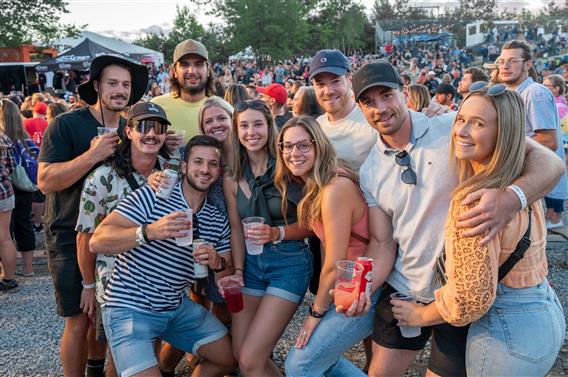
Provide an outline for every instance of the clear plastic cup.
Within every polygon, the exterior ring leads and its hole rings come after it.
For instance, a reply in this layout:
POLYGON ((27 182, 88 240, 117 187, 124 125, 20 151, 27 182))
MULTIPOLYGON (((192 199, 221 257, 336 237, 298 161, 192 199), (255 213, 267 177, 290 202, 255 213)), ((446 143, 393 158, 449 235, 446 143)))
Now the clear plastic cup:
POLYGON ((118 130, 117 128, 109 127, 97 127, 97 135, 99 136, 103 136, 104 134, 111 133, 117 134, 118 130))
MULTIPOLYGON (((176 237, 175 240, 177 246, 188 246, 192 244, 193 242, 193 223, 192 223, 190 229, 185 231, 186 235, 187 236, 181 237, 176 237)), ((193 217, 193 211, 190 207, 189 209, 185 210, 186 216, 192 221, 193 217)))
POLYGON ((174 130, 174 134, 173 135, 178 139, 180 144, 177 148, 172 151, 172 155, 175 157, 180 157, 181 155, 181 150, 183 150, 185 146, 185 136, 186 130, 184 129, 177 129, 179 130, 174 130))
POLYGON ((169 199, 176 184, 177 183, 178 173, 177 171, 171 169, 167 169, 163 171, 167 176, 169 178, 169 182, 167 186, 160 186, 160 190, 157 192, 156 196, 162 199, 169 199))
POLYGON ((243 299, 240 285, 234 281, 226 279, 227 280, 220 280, 219 284, 223 290, 228 309, 230 313, 237 313, 241 311, 244 307, 243 299))
POLYGON ((261 217, 248 217, 242 220, 242 221, 245 238, 246 248, 248 253, 252 255, 257 255, 262 253, 263 249, 263 245, 259 245, 252 242, 252 241, 248 240, 246 235, 248 230, 255 226, 255 225, 264 224, 265 220, 261 217))
POLYGON ((195 252, 200 248, 204 246, 212 246, 212 243, 202 239, 195 239, 197 240, 193 240, 193 244, 194 266, 194 277, 197 278, 204 278, 208 277, 209 269, 208 265, 205 265, 200 263, 195 260, 195 252))
MULTIPOLYGON (((421 335, 421 327, 417 327, 401 326, 399 325, 400 330, 403 337, 408 338, 413 338, 421 335)), ((411 302, 416 303, 416 300, 412 297, 399 292, 394 292, 396 293, 391 294, 389 298, 403 301, 407 301, 411 302)))
POLYGON ((349 260, 341 260, 336 262, 336 274, 334 296, 334 302, 336 306, 341 306, 345 309, 349 308, 354 300, 358 297, 361 278, 363 270, 363 266, 359 263, 349 260))

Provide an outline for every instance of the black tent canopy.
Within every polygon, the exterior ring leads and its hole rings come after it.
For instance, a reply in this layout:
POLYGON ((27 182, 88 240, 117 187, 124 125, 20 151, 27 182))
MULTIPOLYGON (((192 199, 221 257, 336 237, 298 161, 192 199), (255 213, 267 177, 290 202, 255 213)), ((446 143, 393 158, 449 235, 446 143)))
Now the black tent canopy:
POLYGON ((102 55, 113 55, 136 63, 140 63, 134 59, 107 48, 87 38, 85 40, 73 48, 54 58, 50 58, 36 66, 37 72, 70 70, 88 70, 93 59, 102 55))

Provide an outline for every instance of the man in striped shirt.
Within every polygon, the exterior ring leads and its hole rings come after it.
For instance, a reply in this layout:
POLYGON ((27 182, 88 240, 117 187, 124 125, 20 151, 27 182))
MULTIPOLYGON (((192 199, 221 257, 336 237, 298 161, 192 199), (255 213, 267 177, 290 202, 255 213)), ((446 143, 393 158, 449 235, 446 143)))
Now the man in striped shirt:
POLYGON ((174 237, 184 237, 188 229, 197 229, 200 238, 215 245, 199 256, 201 264, 206 264, 220 276, 232 272, 225 269, 224 259, 218 254, 230 252, 230 228, 226 216, 206 200, 208 190, 220 174, 221 145, 216 139, 206 136, 196 136, 190 140, 185 149, 186 160, 180 166, 185 175, 184 179, 176 185, 170 198, 166 200, 160 199, 148 185, 135 191, 121 202, 117 207, 96 229, 90 241, 91 252, 100 253, 111 253, 118 254, 113 273, 104 295, 103 320, 109 344, 120 376, 152 376, 160 374, 154 350, 154 339, 158 337, 184 351, 199 355, 203 360, 194 371, 194 375, 220 376, 232 372, 236 367, 227 330, 223 324, 201 306, 187 298, 185 288, 194 281, 194 264, 192 246, 177 246, 174 237), (188 219, 184 212, 190 208, 194 211, 193 219, 188 219))

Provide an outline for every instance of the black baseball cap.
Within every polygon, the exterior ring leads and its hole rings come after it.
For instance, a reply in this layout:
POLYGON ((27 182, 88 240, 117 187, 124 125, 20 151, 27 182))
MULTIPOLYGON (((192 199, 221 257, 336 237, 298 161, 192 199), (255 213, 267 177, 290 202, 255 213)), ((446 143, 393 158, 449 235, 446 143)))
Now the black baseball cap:
POLYGON ((351 67, 349 61, 341 51, 332 49, 326 49, 322 50, 319 50, 312 59, 310 65, 310 73, 309 80, 313 79, 317 74, 326 72, 340 76, 344 75, 351 70, 351 67))
POLYGON ((157 104, 150 102, 141 102, 134 105, 130 110, 127 115, 127 122, 133 121, 137 121, 147 119, 159 119, 163 123, 170 125, 171 124, 168 120, 165 110, 157 104))
POLYGON ((372 87, 379 86, 383 86, 395 89, 399 89, 404 85, 399 74, 395 67, 387 61, 381 59, 365 65, 354 73, 352 80, 352 84, 356 102, 363 92, 372 87))
POLYGON ((126 56, 106 55, 97 56, 91 63, 90 68, 90 80, 78 86, 78 92, 80 96, 88 105, 95 105, 98 99, 98 94, 94 87, 94 80, 97 80, 106 66, 116 64, 128 67, 131 74, 131 91, 128 105, 131 105, 139 101, 146 91, 148 83, 148 69, 143 65, 137 63, 126 56))

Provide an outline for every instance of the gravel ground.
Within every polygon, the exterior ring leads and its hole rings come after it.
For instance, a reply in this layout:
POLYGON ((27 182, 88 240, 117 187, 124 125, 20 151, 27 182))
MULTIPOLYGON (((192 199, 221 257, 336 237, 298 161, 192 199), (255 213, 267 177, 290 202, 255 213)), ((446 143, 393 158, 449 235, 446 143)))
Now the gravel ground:
MULTIPOLYGON (((59 341, 63 328, 63 320, 55 314, 54 297, 51 281, 44 266, 37 266, 40 273, 30 279, 19 279, 21 286, 17 292, 0 294, 0 377, 62 376, 58 351, 59 341)), ((548 249, 550 280, 554 286, 564 307, 568 308, 568 242, 549 242, 548 249)), ((307 307, 312 298, 310 296, 297 312, 275 349, 274 356, 276 362, 281 365, 299 330, 307 313, 307 307)), ((568 347, 565 343, 555 366, 548 376, 562 376, 568 374, 568 347)), ((408 372, 406 376, 422 376, 427 362, 428 349, 419 354, 414 364, 408 372)), ((347 353, 348 357, 361 367, 364 362, 363 348, 359 344, 347 353)), ((183 363, 178 369, 178 376, 186 375, 188 370, 183 363)))

